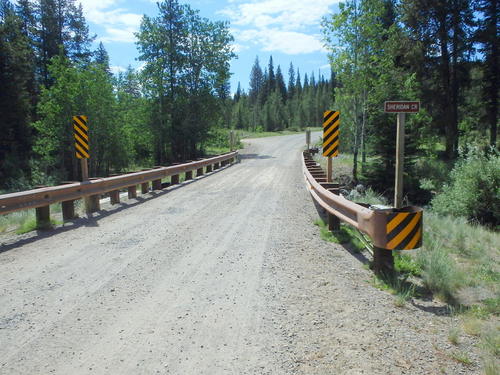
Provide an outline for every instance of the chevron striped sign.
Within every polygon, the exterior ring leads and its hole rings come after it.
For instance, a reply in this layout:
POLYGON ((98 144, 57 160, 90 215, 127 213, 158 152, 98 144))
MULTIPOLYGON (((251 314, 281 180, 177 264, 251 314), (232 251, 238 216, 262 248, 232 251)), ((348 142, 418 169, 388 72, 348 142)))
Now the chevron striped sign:
POLYGON ((74 131, 75 145, 76 157, 79 159, 87 159, 90 157, 89 152, 89 141, 87 120, 87 116, 80 115, 82 116, 73 116, 73 127, 74 131))
POLYGON ((416 212, 404 212, 392 213, 388 215, 386 228, 387 238, 387 244, 386 248, 392 250, 409 250, 421 247, 422 245, 422 211, 420 210, 416 212))
POLYGON ((340 115, 340 111, 329 111, 324 111, 323 132, 323 156, 328 157, 337 157, 339 153, 338 149, 339 147, 339 135, 340 115))

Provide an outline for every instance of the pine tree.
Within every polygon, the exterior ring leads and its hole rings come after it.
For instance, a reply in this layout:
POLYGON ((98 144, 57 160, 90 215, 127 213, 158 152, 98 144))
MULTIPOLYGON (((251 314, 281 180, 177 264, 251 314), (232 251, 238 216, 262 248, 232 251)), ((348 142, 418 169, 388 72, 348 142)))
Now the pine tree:
POLYGON ((264 75, 260 66, 258 56, 257 56, 251 70, 249 88, 249 98, 252 105, 256 103, 258 99, 264 84, 264 75))
POLYGON ((286 85, 284 81, 283 75, 280 68, 279 64, 277 69, 276 76, 276 82, 277 90, 280 92, 283 102, 286 102, 287 98, 287 92, 286 85))
POLYGON ((295 93, 295 73, 293 65, 291 61, 288 73, 288 100, 291 100, 293 97, 295 93))
POLYGON ((23 20, 16 15, 10 2, 1 0, 0 5, 0 108, 0 131, 2 135, 0 139, 0 184, 4 186, 11 181, 23 177, 28 177, 22 173, 29 171, 28 164, 31 147, 31 129, 30 124, 31 118, 30 87, 33 77, 32 55, 29 41, 25 34, 23 20))
POLYGON ((483 17, 478 20, 478 27, 475 35, 481 46, 480 50, 484 56, 484 65, 483 92, 483 99, 486 106, 486 112, 485 121, 488 125, 490 130, 490 144, 495 148, 497 143, 498 107, 498 89, 500 85, 500 74, 499 65, 500 65, 498 32, 499 28, 499 9, 498 0, 479 0, 477 10, 482 13, 483 17))

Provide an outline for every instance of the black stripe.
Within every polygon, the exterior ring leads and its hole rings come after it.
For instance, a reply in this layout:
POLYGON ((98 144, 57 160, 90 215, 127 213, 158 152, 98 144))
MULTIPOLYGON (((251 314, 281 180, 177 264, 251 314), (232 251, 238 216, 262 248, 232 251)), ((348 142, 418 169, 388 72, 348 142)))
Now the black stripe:
POLYGON ((333 126, 334 126, 334 123, 331 123, 325 127, 323 127, 323 137, 325 133, 328 132, 329 129, 333 126))
POLYGON ((389 242, 401 232, 410 222, 414 217, 415 216, 414 212, 413 214, 410 213, 404 220, 389 233, 387 235, 387 242, 389 242))
POLYGON ((334 140, 328 141, 327 141, 328 143, 326 147, 325 146, 323 147, 324 151, 328 150, 339 138, 338 134, 337 136, 332 139, 334 140))
POLYGON ((89 145, 87 144, 83 144, 80 142, 75 138, 75 144, 77 144, 84 150, 88 151, 89 149, 89 145))
POLYGON ((76 116, 80 121, 86 125, 87 125, 87 121, 82 117, 84 116, 76 116))
POLYGON ((332 123, 336 123, 338 120, 339 116, 339 112, 335 112, 335 117, 333 121, 332 122, 332 123))
MULTIPOLYGON (((88 132, 83 128, 78 125, 79 124, 75 122, 74 125, 74 129, 75 127, 82 131, 82 133, 83 133, 88 136, 88 132)), ((73 130, 76 132, 76 129, 73 130)))
POLYGON ((337 152, 338 148, 339 147, 334 147, 336 148, 333 148, 331 152, 323 156, 329 157, 332 156, 335 156, 333 155, 337 152))
POLYGON ((405 238, 394 248, 395 250, 404 249, 406 246, 413 238, 417 232, 421 225, 421 218, 417 223, 415 227, 413 229, 407 236, 406 238, 405 238))
POLYGON ((335 112, 333 111, 329 111, 329 112, 325 117, 324 115, 324 119, 323 123, 327 122, 331 117, 332 116, 333 116, 335 112))

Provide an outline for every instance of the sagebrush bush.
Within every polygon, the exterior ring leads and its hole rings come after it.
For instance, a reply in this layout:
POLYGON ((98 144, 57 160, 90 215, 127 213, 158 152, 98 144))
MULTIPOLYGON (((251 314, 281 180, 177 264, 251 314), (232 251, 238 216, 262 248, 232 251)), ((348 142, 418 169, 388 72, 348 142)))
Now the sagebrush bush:
POLYGON ((472 150, 466 155, 462 155, 451 172, 449 185, 444 185, 442 192, 435 196, 431 203, 434 211, 443 215, 463 216, 471 220, 476 220, 484 224, 491 224, 495 226, 500 224, 500 156, 497 154, 486 156, 476 150, 472 150))
POLYGON ((457 292, 465 283, 465 278, 463 273, 459 269, 450 254, 445 250, 441 244, 435 242, 425 246, 420 250, 417 256, 417 261, 422 270, 421 275, 423 281, 427 288, 438 295, 447 302, 455 303, 457 298, 457 292))

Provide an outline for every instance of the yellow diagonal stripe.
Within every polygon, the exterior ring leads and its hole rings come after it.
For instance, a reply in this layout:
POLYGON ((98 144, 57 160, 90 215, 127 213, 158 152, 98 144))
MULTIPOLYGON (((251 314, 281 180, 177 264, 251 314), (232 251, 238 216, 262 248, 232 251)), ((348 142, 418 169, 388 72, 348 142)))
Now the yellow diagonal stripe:
POLYGON ((84 150, 77 144, 75 142, 75 146, 78 151, 87 158, 89 158, 89 154, 84 150))
POLYGON ((329 149, 324 152, 324 154, 328 154, 327 155, 337 147, 338 147, 339 141, 337 140, 329 149))
POLYGON ((404 240, 409 233, 413 230, 415 226, 418 222, 422 212, 418 212, 413 218, 407 226, 395 237, 388 243, 387 247, 388 249, 392 249, 394 248, 404 240))
POLYGON ((401 223, 409 214, 410 213, 399 213, 387 224, 387 228, 386 233, 389 233, 401 223))
POLYGON ((89 147, 88 142, 87 142, 83 140, 76 134, 74 134, 74 138, 81 143, 81 145, 85 147, 88 151, 89 147))
POLYGON ((323 128, 327 127, 330 123, 332 123, 336 116, 334 114, 332 117, 327 120, 328 121, 323 122, 323 128))
POLYGON ((339 128, 334 126, 328 131, 328 132, 323 135, 323 139, 326 139, 327 137, 331 139, 334 138, 339 135, 339 128), (332 137, 329 137, 329 133, 330 135, 334 130, 335 132, 332 137))
POLYGON ((86 123, 80 121, 77 117, 73 117, 74 122, 76 122, 78 124, 87 131, 88 131, 88 125, 87 127, 86 123))
POLYGON ((335 131, 337 131, 338 133, 339 128, 338 124, 337 126, 333 125, 331 128, 324 132, 323 136, 323 140, 324 139, 331 133, 335 131))
POLYGON ((413 238, 408 244, 405 248, 405 250, 415 249, 415 246, 420 239, 421 237, 421 228, 419 228, 417 232, 413 238))
POLYGON ((88 135, 83 132, 82 131, 78 126, 74 126, 75 133, 76 131, 80 136, 84 138, 88 141, 88 135))

